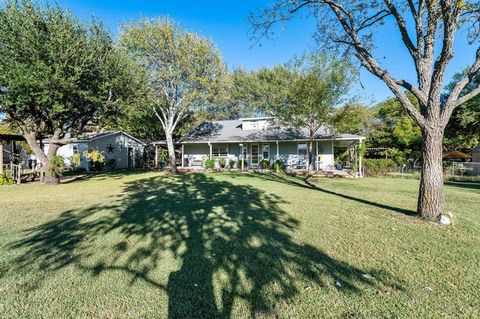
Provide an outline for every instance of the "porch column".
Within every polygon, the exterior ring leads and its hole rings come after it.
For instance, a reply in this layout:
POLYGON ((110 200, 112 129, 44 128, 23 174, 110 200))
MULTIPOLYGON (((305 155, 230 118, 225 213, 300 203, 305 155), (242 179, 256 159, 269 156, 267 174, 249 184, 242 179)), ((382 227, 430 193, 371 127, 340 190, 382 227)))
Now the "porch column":
POLYGON ((154 144, 155 149, 155 153, 154 164, 155 168, 158 168, 158 145, 154 144))
POLYGON ((186 166, 184 164, 184 144, 182 144, 181 149, 181 154, 182 158, 181 159, 181 163, 182 167, 186 166))
POLYGON ((360 153, 360 148, 362 144, 362 140, 360 138, 359 143, 358 155, 359 159, 359 175, 360 177, 363 176, 362 165, 362 155, 360 153))
POLYGON ((212 155, 212 146, 211 142, 208 142, 209 148, 209 159, 211 159, 212 155))
POLYGON ((332 151, 333 163, 333 170, 336 170, 335 158, 334 149, 334 142, 332 139, 331 144, 332 151))
POLYGON ((276 160, 280 159, 279 158, 279 141, 276 141, 276 160))
POLYGON ((0 174, 3 174, 4 173, 3 166, 4 162, 3 164, 3 150, 4 146, 3 145, 3 141, 0 141, 0 174))
POLYGON ((244 148, 243 144, 239 144, 240 148, 240 153, 241 151, 239 158, 240 160, 241 158, 241 163, 240 168, 243 172, 244 168, 244 162, 245 158, 244 153, 244 148))
POLYGON ((319 170, 318 163, 318 156, 319 158, 318 149, 318 141, 316 141, 316 146, 315 161, 315 166, 317 171, 319 170))

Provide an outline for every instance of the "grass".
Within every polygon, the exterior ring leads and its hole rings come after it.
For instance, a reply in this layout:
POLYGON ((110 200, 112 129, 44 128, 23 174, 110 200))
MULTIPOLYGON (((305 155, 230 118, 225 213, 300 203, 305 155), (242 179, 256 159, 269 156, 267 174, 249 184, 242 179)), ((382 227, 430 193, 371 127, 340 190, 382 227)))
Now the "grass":
POLYGON ((56 186, 33 184, 0 188, 0 318, 9 318, 337 318, 474 318, 480 315, 480 185, 448 182, 446 186, 447 209, 455 213, 456 225, 446 228, 420 221, 414 215, 418 181, 406 179, 319 179, 309 183, 291 177, 257 174, 211 174, 193 173, 177 176, 137 172, 94 176, 56 186))

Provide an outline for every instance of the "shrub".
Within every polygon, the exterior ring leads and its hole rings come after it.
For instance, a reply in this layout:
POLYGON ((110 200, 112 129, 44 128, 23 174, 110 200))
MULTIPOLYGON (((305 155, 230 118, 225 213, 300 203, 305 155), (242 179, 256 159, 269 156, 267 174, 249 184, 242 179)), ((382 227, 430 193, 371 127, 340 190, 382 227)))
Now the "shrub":
POLYGON ((394 160, 390 159, 367 159, 364 161, 364 165, 365 175, 368 176, 385 176, 397 170, 397 164, 394 160))
POLYGON ((99 150, 89 149, 83 153, 84 157, 93 163, 102 163, 105 161, 105 157, 99 150))
POLYGON ((62 157, 56 155, 54 156, 53 156, 49 163, 48 168, 49 175, 58 178, 62 175, 65 169, 65 165, 64 160, 62 157))
POLYGON ((14 184, 14 180, 9 176, 8 177, 5 173, 0 175, 0 185, 10 185, 14 184))
POLYGON ((262 160, 260 164, 262 169, 269 169, 270 167, 270 162, 268 160, 264 159, 265 160, 262 160))
POLYGON ((225 158, 221 158, 219 161, 220 167, 223 168, 226 166, 226 160, 225 158))
POLYGON ((280 173, 278 172, 283 172, 284 168, 284 164, 283 161, 279 160, 277 160, 273 163, 272 167, 275 172, 280 173))
POLYGON ((168 151, 166 149, 162 149, 157 152, 157 162, 160 167, 162 167, 168 164, 169 159, 168 155, 168 151))
POLYGON ((242 164, 243 162, 243 167, 246 168, 248 167, 248 164, 246 160, 239 160, 238 159, 237 166, 240 170, 242 168, 242 164))
POLYGON ((215 159, 211 158, 204 160, 204 167, 208 169, 214 169, 215 165, 215 159))
POLYGON ((235 165, 235 161, 234 160, 230 160, 229 163, 229 168, 232 169, 233 169, 235 165))
POLYGON ((84 157, 90 162, 92 168, 96 170, 101 170, 103 167, 105 159, 105 156, 98 150, 93 149, 89 149, 83 153, 84 157))
POLYGON ((73 168, 76 169, 80 166, 81 161, 81 157, 79 153, 76 153, 72 155, 71 162, 73 168))

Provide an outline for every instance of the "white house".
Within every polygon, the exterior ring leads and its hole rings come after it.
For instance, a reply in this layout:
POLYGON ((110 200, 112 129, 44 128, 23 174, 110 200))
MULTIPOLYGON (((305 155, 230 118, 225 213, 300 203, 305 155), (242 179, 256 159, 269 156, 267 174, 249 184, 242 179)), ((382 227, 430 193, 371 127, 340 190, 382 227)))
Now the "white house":
MULTIPOLYGON (((239 160, 245 160, 248 168, 258 168, 262 160, 267 160, 271 163, 278 160, 282 161, 287 169, 305 169, 308 165, 307 149, 309 137, 306 131, 278 125, 273 117, 260 117, 258 118, 247 118, 236 120, 205 122, 192 131, 189 135, 179 140, 182 153, 182 167, 201 167, 207 158, 216 158, 217 164, 221 158, 226 159, 227 165, 233 159, 236 167, 239 160)), ((332 130, 323 125, 314 135, 314 145, 313 150, 314 166, 315 170, 331 170, 335 169, 334 156, 334 151, 336 147, 346 148, 363 140, 362 136, 347 134, 333 134, 332 130)))
MULTIPOLYGON (((109 131, 98 133, 86 133, 73 142, 58 148, 57 155, 64 158, 66 166, 70 168, 73 155, 77 153, 80 154, 80 168, 88 170, 91 168, 88 161, 84 156, 84 152, 88 150, 99 150, 105 157, 105 167, 111 169, 142 167, 143 150, 146 144, 140 140, 124 132, 118 131, 109 131)), ((49 145, 47 140, 43 149, 47 152, 49 145)))

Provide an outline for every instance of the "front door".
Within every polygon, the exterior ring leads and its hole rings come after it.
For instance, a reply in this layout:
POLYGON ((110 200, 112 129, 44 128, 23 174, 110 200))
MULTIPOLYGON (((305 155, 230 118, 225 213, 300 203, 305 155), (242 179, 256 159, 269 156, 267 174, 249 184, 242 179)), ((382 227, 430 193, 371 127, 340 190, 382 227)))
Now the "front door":
POLYGON ((254 167, 258 166, 259 162, 259 144, 251 144, 251 165, 254 167))

